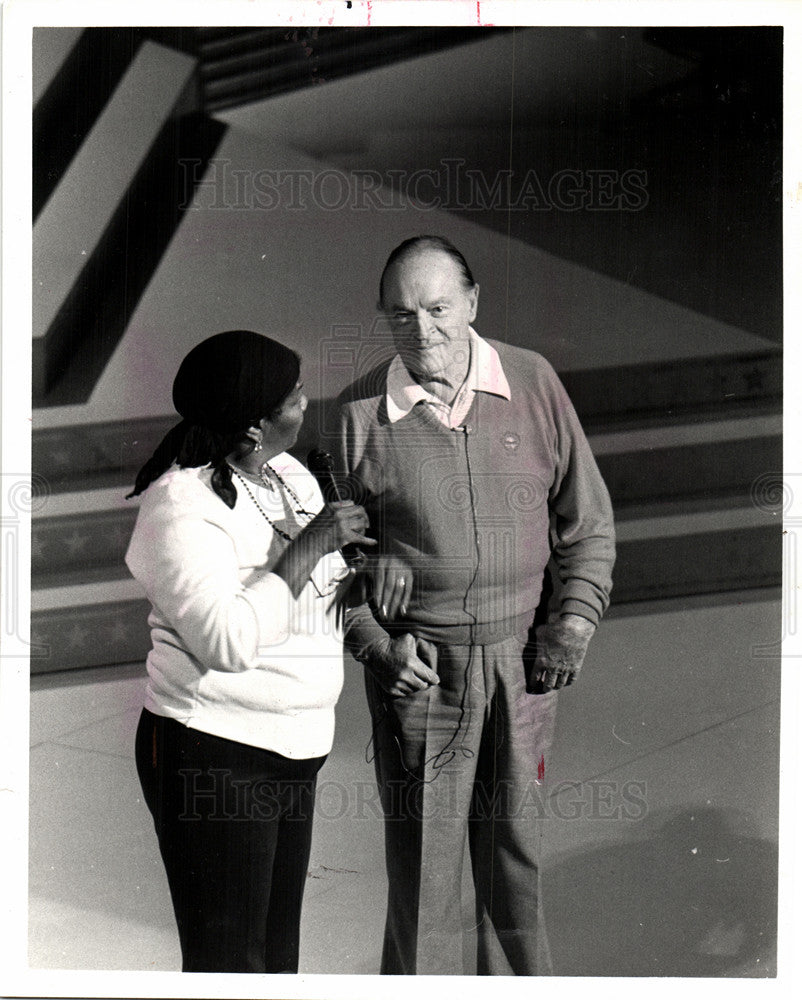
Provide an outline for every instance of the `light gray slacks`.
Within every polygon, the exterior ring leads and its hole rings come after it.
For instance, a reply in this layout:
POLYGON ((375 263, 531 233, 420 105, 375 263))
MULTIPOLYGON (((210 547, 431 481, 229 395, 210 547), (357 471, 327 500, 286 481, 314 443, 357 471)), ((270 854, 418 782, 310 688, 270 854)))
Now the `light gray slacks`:
POLYGON ((525 639, 512 637, 489 646, 439 645, 436 668, 441 683, 408 697, 394 698, 383 692, 366 670, 366 687, 372 716, 376 774, 385 818, 385 844, 389 894, 381 970, 383 974, 463 974, 462 872, 465 842, 468 838, 475 890, 477 937, 476 972, 485 975, 549 975, 551 964, 544 924, 540 876, 541 817, 545 814, 544 771, 548 771, 557 702, 556 691, 543 695, 526 694, 524 660, 525 639))

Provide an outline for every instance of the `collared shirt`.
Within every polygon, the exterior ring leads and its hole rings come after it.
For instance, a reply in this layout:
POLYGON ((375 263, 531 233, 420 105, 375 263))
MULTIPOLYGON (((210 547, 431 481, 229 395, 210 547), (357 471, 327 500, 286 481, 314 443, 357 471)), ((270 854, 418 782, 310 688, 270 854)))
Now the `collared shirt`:
POLYGON ((452 429, 462 425, 472 405, 475 393, 480 391, 498 395, 510 401, 510 389, 497 351, 470 327, 470 360, 468 373, 453 402, 448 404, 425 390, 412 376, 399 355, 394 357, 387 371, 386 402, 388 417, 391 423, 395 423, 407 414, 418 403, 426 403, 443 425, 452 429))

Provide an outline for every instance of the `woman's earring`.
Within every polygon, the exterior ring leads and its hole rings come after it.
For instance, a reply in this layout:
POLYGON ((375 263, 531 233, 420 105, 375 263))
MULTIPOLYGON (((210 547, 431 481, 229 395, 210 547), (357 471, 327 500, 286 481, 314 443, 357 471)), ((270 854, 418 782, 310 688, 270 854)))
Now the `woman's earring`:
POLYGON ((255 442, 253 449, 253 452, 256 453, 260 452, 262 449, 262 445, 261 441, 257 439, 255 442))

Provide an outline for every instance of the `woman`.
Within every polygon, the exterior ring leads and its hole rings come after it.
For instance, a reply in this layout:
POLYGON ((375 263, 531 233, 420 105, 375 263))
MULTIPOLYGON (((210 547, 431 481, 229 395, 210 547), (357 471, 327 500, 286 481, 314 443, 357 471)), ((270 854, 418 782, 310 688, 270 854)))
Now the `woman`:
POLYGON ((185 357, 174 380, 173 401, 182 418, 139 473, 132 496, 145 493, 125 561, 151 601, 152 649, 147 659, 148 685, 136 741, 136 761, 145 799, 152 812, 179 930, 184 971, 297 972, 301 904, 309 857, 316 775, 332 745, 335 705, 343 680, 340 618, 348 571, 338 550, 350 542, 369 545, 365 511, 350 501, 325 505, 312 475, 286 452, 296 441, 306 407, 296 353, 273 340, 251 331, 229 331, 204 340, 185 357))

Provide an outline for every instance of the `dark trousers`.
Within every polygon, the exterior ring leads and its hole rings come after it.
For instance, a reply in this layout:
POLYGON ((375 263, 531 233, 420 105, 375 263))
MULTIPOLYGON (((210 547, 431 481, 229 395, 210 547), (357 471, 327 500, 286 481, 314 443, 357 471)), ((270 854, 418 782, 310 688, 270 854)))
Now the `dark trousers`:
POLYGON ((158 716, 143 709, 136 737, 136 762, 145 800, 152 814, 170 889, 179 934, 184 972, 298 972, 301 907, 311 843, 316 776, 325 758, 292 760, 275 753, 190 729, 177 721, 158 716))
POLYGON ((389 886, 388 907, 381 971, 386 974, 463 974, 462 871, 466 837, 469 843, 476 899, 477 973, 488 975, 546 975, 552 972, 540 888, 540 845, 545 804, 541 780, 549 761, 556 710, 556 693, 535 696, 525 693, 524 642, 512 637, 498 644, 472 647, 439 645, 436 650, 439 685, 404 698, 390 698, 366 672, 367 693, 374 723, 375 765, 385 818, 385 846, 389 886))

